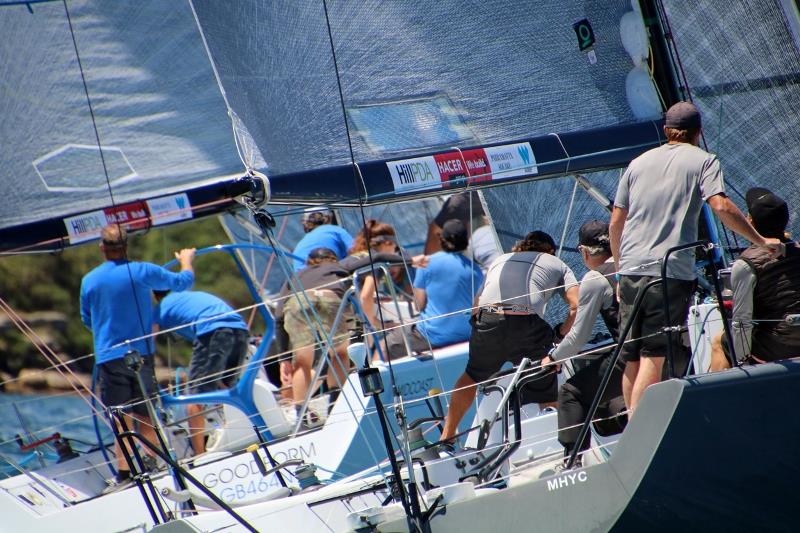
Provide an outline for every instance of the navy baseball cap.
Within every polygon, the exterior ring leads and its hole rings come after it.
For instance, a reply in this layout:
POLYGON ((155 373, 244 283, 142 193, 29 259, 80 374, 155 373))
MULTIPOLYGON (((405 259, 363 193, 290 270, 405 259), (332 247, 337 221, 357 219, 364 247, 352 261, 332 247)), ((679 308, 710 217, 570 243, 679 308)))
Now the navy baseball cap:
POLYGON ((701 129, 701 116, 699 111, 695 105, 689 102, 682 101, 675 104, 668 109, 665 115, 665 127, 673 128, 683 130, 701 129))
POLYGON ((585 223, 579 228, 579 244, 585 246, 604 246, 606 247, 610 245, 609 230, 609 225, 605 222, 598 220, 593 220, 585 223))
POLYGON ((755 229, 765 237, 773 237, 778 238, 782 237, 789 220, 789 216, 788 205, 784 200, 765 188, 756 187, 748 190, 745 195, 748 212, 753 222, 755 229))

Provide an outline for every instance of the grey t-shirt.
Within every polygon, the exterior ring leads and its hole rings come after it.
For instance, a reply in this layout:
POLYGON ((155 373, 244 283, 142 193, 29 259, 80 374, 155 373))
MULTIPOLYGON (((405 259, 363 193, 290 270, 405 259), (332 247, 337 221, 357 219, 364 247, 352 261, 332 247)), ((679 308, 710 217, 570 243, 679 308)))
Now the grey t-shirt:
POLYGON ((478 302, 480 306, 494 304, 511 305, 516 304, 529 306, 540 317, 544 315, 545 306, 554 293, 564 294, 565 290, 578 283, 569 267, 554 255, 537 252, 515 252, 505 254, 494 260, 488 270, 480 293, 478 302))
POLYGON ((612 305, 615 294, 610 282, 599 272, 591 269, 583 278, 579 290, 579 303, 575 321, 566 336, 551 355, 551 359, 555 361, 566 359, 575 355, 583 348, 590 336, 597 317, 602 309, 606 309, 612 305))
MULTIPOLYGON (((614 203, 616 207, 628 209, 628 213, 623 231, 620 252, 620 272, 624 274, 660 276, 660 261, 670 248, 697 240, 698 222, 703 202, 716 194, 724 193, 723 175, 717 157, 693 145, 680 143, 663 145, 645 153, 633 160, 620 180, 614 203)), ((694 250, 689 249, 669 255, 668 277, 686 280, 695 279, 694 262, 694 250)))
POLYGON ((470 240, 467 256, 472 257, 479 263, 484 274, 485 274, 491 262, 502 254, 502 250, 499 249, 490 226, 486 225, 479 228, 474 231, 470 240))

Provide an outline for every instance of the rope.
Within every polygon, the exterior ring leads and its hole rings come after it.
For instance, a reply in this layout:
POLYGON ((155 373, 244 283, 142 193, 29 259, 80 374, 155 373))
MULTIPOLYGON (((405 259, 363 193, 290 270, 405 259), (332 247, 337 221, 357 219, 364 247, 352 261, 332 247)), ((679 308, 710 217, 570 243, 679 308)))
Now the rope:
MULTIPOLYGON (((156 337, 161 335, 175 332, 185 327, 193 326, 231 314, 244 312, 262 306, 270 305, 264 302, 259 302, 250 305, 241 307, 222 314, 151 333, 124 341, 109 348, 113 349, 139 341, 156 337)), ((565 284, 539 291, 532 291, 503 299, 495 304, 502 303, 519 298, 534 296, 573 286, 573 285, 565 284)), ((471 306, 466 308, 424 319, 419 319, 413 323, 422 322, 448 316, 462 314, 479 310, 482 306, 471 306)), ((83 356, 42 369, 41 372, 59 367, 66 366, 95 355, 93 352, 83 356)), ((386 333, 401 326, 393 326, 371 332, 365 332, 365 335, 377 335, 386 333)), ((271 300, 272 304, 294 297, 293 293, 283 297, 278 297, 271 300)), ((342 280, 336 280, 319 286, 318 288, 325 288, 339 283, 342 280)), ((644 268, 660 264, 660 259, 643 265, 639 268, 644 268)), ((288 351, 281 354, 266 357, 265 361, 278 359, 278 355, 285 355, 292 352, 288 351)), ((0 382, 0 386, 20 380, 19 377, 0 382)), ((321 346, 320 342, 312 344, 314 346, 321 346)), ((620 272, 615 272, 608 275, 612 276, 620 272)), ((350 277, 342 279, 353 279, 350 277)))
POLYGON ((0 298, 0 309, 6 312, 12 321, 18 328, 31 342, 45 359, 50 363, 53 368, 57 366, 64 366, 67 370, 66 374, 61 368, 56 369, 58 373, 63 376, 83 401, 87 402, 94 412, 94 408, 84 395, 81 389, 83 388, 92 397, 99 401, 99 399, 92 391, 78 385, 80 382, 78 377, 68 368, 64 365, 60 358, 38 335, 28 324, 24 322, 14 310, 6 303, 4 299, 0 298), (74 380, 66 375, 69 373, 74 380))

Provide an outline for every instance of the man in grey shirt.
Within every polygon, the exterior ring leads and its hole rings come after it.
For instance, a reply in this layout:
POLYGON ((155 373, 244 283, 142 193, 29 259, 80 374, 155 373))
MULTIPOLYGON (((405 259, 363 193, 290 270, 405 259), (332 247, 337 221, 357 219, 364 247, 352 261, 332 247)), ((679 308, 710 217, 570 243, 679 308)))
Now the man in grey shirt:
POLYGON ((784 322, 786 315, 800 313, 800 251, 793 242, 790 246, 785 230, 789 220, 789 211, 786 202, 765 188, 752 188, 745 194, 750 219, 755 227, 762 235, 779 238, 787 244, 785 257, 771 257, 761 248, 752 246, 745 250, 733 264, 731 278, 733 293, 732 337, 734 345, 733 358, 727 338, 720 333, 712 341, 712 371, 730 368, 730 361, 758 363, 800 356, 800 328, 784 322))
MULTIPOLYGON (((701 131, 701 118, 696 106, 687 102, 679 102, 667 110, 664 129, 668 143, 645 153, 633 160, 620 180, 615 199, 610 226, 611 248, 621 275, 619 285, 621 324, 625 324, 630 316, 631 307, 639 289, 660 274, 660 262, 668 249, 697 240, 698 221, 703 201, 707 202, 724 224, 758 246, 774 247, 776 253, 781 248, 778 239, 766 239, 756 231, 729 198, 725 195, 722 172, 717 158, 698 147, 701 131)), ((625 401, 631 413, 635 410, 646 388, 661 379, 667 340, 665 335, 658 334, 665 325, 678 326, 685 320, 693 284, 696 277, 693 266, 694 250, 689 249, 670 256, 667 271, 669 282, 666 296, 661 285, 650 290, 644 298, 622 351, 626 366, 623 382, 625 401), (662 302, 665 297, 671 301, 670 317, 663 316, 662 302)), ((678 343, 678 336, 673 334, 673 342, 678 343)))
MULTIPOLYGON (((542 360, 542 364, 557 363, 574 356, 583 348, 590 336, 597 317, 601 316, 609 332, 616 342, 619 334, 618 317, 618 306, 615 296, 616 283, 614 262, 611 254, 608 224, 594 219, 582 225, 579 230, 579 249, 584 263, 589 270, 581 281, 576 320, 566 336, 548 356, 542 360)), ((582 451, 588 448, 588 437, 578 446, 577 440, 588 410, 598 390, 601 381, 611 361, 611 352, 587 356, 592 359, 581 368, 560 387, 558 397, 558 439, 564 448, 565 457, 570 455, 576 446, 582 451)), ((622 431, 626 417, 618 416, 625 408, 622 398, 621 381, 624 365, 619 361, 614 369, 612 377, 603 393, 597 413, 603 420, 602 428, 606 435, 622 431)))
MULTIPOLYGON (((469 343, 469 359, 465 371, 455 384, 441 440, 451 440, 456 433, 460 422, 475 396, 477 383, 487 380, 507 362, 517 364, 525 357, 540 361, 552 346, 553 330, 542 318, 546 304, 555 293, 561 295, 570 308, 569 314, 561 327, 560 336, 565 335, 574 321, 577 307, 578 291, 576 278, 567 265, 554 256, 555 244, 551 236, 541 231, 533 231, 516 244, 511 253, 503 255, 494 260, 489 268, 478 298, 478 308, 471 321, 472 328, 469 343)), ((524 401, 555 404, 557 397, 557 381, 555 373, 523 388, 524 401)))

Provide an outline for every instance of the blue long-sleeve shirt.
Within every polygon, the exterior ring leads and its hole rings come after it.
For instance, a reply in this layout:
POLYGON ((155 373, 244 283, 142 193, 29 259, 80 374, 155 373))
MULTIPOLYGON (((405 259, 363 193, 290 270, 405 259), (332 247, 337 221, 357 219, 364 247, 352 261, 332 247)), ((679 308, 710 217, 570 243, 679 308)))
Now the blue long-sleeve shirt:
POLYGON ((317 227, 305 235, 297 244, 292 253, 300 259, 293 259, 293 267, 296 272, 304 268, 309 253, 316 248, 327 248, 333 251, 339 260, 343 259, 348 256, 348 251, 352 244, 353 238, 348 232, 339 226, 329 224, 325 224, 317 227))
POLYGON ((120 358, 132 349, 143 355, 151 355, 154 351, 152 338, 128 343, 126 341, 150 334, 152 330, 152 313, 151 294, 153 290, 164 290, 181 291, 191 288, 195 275, 190 271, 172 272, 155 264, 122 260, 111 260, 100 265, 87 274, 82 280, 80 298, 82 322, 93 332, 95 359, 97 364, 120 358), (122 343, 126 343, 121 346, 113 347, 122 343))
POLYGON ((187 291, 167 294, 163 299, 154 309, 153 321, 163 330, 184 326, 174 331, 191 342, 195 341, 198 337, 220 328, 247 330, 247 325, 238 313, 229 305, 221 299, 211 294, 200 291, 187 291))

